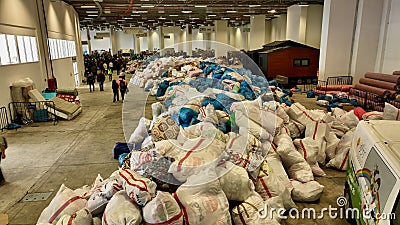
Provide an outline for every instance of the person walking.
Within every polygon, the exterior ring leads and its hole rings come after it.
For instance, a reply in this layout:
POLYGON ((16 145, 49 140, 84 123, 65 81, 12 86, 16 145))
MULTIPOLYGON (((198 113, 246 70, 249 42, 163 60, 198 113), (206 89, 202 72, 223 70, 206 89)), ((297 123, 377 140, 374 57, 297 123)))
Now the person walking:
POLYGON ((112 84, 113 96, 113 102, 117 101, 115 100, 119 101, 119 87, 117 82, 114 78, 114 80, 112 80, 112 84))
POLYGON ((102 73, 106 74, 108 71, 108 66, 106 62, 104 62, 103 65, 104 71, 103 69, 104 72, 102 73))
POLYGON ((97 76, 97 80, 99 83, 99 85, 100 91, 104 91, 104 86, 105 76, 102 70, 98 70, 100 71, 97 76))
POLYGON ((128 84, 126 80, 125 81, 124 77, 120 76, 117 82, 118 82, 119 90, 120 88, 121 97, 122 101, 124 101, 124 97, 127 92, 128 88, 128 84))
POLYGON ((1 186, 4 182, 5 184, 5 179, 2 172, 1 167, 1 160, 6 158, 6 154, 5 152, 8 147, 7 141, 5 137, 1 137, 0 142, 0 151, 1 155, 0 160, 0 184, 1 186))
POLYGON ((95 77, 94 77, 93 73, 90 73, 87 78, 87 82, 89 86, 89 87, 91 93, 93 88, 93 92, 95 87, 94 85, 95 81, 95 77))
POLYGON ((112 81, 112 75, 113 73, 111 68, 109 68, 108 71, 109 81, 112 81))
POLYGON ((113 67, 114 65, 112 59, 111 59, 109 63, 108 68, 111 69, 112 73, 114 68, 113 67))

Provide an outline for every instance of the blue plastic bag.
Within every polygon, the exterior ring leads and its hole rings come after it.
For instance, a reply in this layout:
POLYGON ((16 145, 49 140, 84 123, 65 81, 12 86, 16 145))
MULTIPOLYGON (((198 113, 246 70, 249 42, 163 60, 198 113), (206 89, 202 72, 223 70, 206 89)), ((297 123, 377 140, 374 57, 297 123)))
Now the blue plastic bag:
POLYGON ((311 90, 307 91, 307 98, 315 98, 316 94, 315 96, 315 91, 314 90, 311 90))

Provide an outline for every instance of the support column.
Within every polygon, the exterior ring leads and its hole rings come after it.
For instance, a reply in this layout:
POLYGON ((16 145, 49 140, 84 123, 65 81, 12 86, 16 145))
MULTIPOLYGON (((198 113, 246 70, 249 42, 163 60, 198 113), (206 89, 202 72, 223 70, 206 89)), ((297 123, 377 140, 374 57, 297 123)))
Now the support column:
POLYGON ((186 51, 188 56, 192 56, 192 27, 189 23, 186 27, 186 42, 185 47, 186 45, 186 51))
POLYGON ((148 49, 149 51, 153 51, 153 43, 152 38, 151 31, 147 31, 147 39, 148 49))
POLYGON ((90 30, 87 26, 86 31, 88 43, 88 49, 90 55, 92 51, 91 46, 91 39, 90 34, 90 30))
POLYGON ((141 52, 140 41, 140 37, 137 37, 136 33, 134 36, 135 51, 136 54, 141 52))
POLYGON ((383 10, 383 1, 375 0, 360 0, 359 4, 357 20, 357 26, 354 38, 353 53, 351 60, 351 73, 354 77, 354 83, 357 83, 360 78, 362 78, 365 73, 370 71, 374 71, 375 67, 376 57, 378 53, 379 38, 380 34, 382 14, 383 10))
POLYGON ((117 54, 118 52, 117 42, 116 31, 115 33, 114 29, 110 29, 110 40, 111 44, 110 42, 112 52, 113 54, 117 54))
POLYGON ((254 50, 262 48, 262 47, 265 43, 265 15, 255 15, 250 18, 250 46, 250 50, 254 50))
POLYGON ((215 40, 224 44, 225 45, 219 44, 217 43, 215 47, 215 56, 218 57, 222 56, 226 56, 227 45, 229 44, 228 41, 228 21, 224 20, 218 20, 216 21, 215 22, 215 40))
POLYGON ((349 68, 352 48, 354 29, 354 24, 356 13, 356 8, 357 0, 326 0, 324 3, 324 7, 322 27, 319 69, 319 79, 324 80, 329 76, 337 76, 350 74, 350 70, 349 68))
POLYGON ((159 25, 157 33, 158 32, 159 34, 159 48, 160 50, 164 49, 165 46, 164 39, 163 27, 161 25, 160 27, 159 25))
POLYGON ((203 35, 205 42, 205 48, 206 50, 210 50, 211 48, 211 33, 204 33, 203 35))

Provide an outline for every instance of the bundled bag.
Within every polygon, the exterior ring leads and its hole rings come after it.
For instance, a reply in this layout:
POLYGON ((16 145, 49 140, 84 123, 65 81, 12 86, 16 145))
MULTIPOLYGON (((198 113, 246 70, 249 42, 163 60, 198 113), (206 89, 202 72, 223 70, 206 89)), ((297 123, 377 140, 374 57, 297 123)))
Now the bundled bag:
POLYGON ((149 164, 155 160, 159 159, 162 156, 154 149, 152 149, 148 151, 132 151, 130 157, 130 169, 136 172, 141 175, 143 175, 148 165, 149 164))
POLYGON ((85 208, 71 215, 65 215, 62 217, 60 219, 57 223, 57 225, 92 225, 92 216, 88 209, 85 208))
POLYGON ((307 124, 312 122, 316 122, 320 120, 324 117, 324 113, 319 111, 313 110, 315 111, 309 110, 307 110, 304 106, 299 103, 293 103, 287 111, 287 113, 291 119, 292 119, 304 125, 308 125, 307 124))
POLYGON ((102 224, 111 225, 140 225, 142 221, 141 211, 138 205, 133 202, 127 195, 125 191, 120 191, 114 195, 108 204, 104 211, 102 219, 102 224))
MULTIPOLYGON (((264 202, 260 195, 254 192, 241 204, 237 206, 232 209, 232 218, 235 225, 278 225, 281 224, 270 215, 266 215, 265 218, 261 218, 266 212, 263 211, 264 207, 265 207, 264 202), (262 213, 258 212, 261 211, 262 213)), ((268 207, 273 207, 275 206, 268 205, 268 207)))
POLYGON ((244 201, 254 190, 254 185, 249 178, 247 171, 243 168, 235 165, 229 162, 225 162, 227 163, 222 164, 217 167, 217 173, 222 189, 226 196, 228 200, 237 201, 244 201))
POLYGON ((89 196, 90 197, 92 193, 92 187, 88 185, 85 185, 80 188, 74 190, 74 193, 78 196, 84 199, 88 200, 89 196))
POLYGON ((178 204, 175 200, 170 193, 158 191, 156 197, 149 202, 143 209, 143 218, 146 224, 150 225, 155 224, 183 225, 183 214, 178 204))
POLYGON ((328 137, 327 138, 326 155, 329 160, 333 158, 335 158, 334 157, 336 153, 336 149, 340 141, 339 137, 338 139, 334 132, 330 132, 328 137))
POLYGON ((354 134, 353 130, 351 130, 343 136, 337 146, 336 150, 336 154, 334 158, 329 161, 329 163, 327 163, 327 167, 333 167, 343 171, 345 171, 347 168, 349 151, 351 147, 351 142, 352 144, 354 134))
POLYGON ((311 181, 306 183, 302 183, 298 181, 294 180, 292 180, 293 189, 292 194, 292 196, 295 201, 304 202, 312 202, 317 201, 321 197, 324 187, 325 186, 321 185, 316 181, 311 181))
POLYGON ((382 120, 383 118, 383 113, 381 112, 375 111, 371 111, 373 112, 368 112, 364 114, 363 113, 362 119, 365 120, 382 120))
POLYGON ((290 193, 293 188, 292 185, 284 167, 282 163, 282 161, 280 157, 276 151, 276 148, 273 144, 271 147, 272 150, 269 151, 267 156, 266 156, 265 160, 274 173, 274 174, 280 182, 284 184, 287 189, 288 187, 288 189, 290 193))
POLYGON ((119 172, 120 178, 121 176, 122 185, 127 194, 134 202, 140 206, 143 206, 154 197, 155 197, 156 191, 156 184, 150 180, 146 178, 141 177, 140 175, 135 172, 129 170, 121 169, 119 172))
POLYGON ((317 141, 316 141, 309 137, 307 137, 303 139, 297 139, 293 141, 293 142, 296 147, 298 152, 300 152, 303 156, 303 158, 307 161, 311 168, 314 175, 317 176, 324 176, 326 175, 323 170, 319 167, 317 160, 317 156, 319 149, 317 141))
POLYGON ((59 190, 48 206, 43 210, 37 222, 38 223, 45 223, 56 224, 61 217, 65 215, 71 215, 77 212, 85 207, 87 202, 85 199, 83 199, 75 194, 74 191, 68 188, 63 184, 62 184, 59 190))
POLYGON ((159 117, 154 124, 151 130, 152 138, 153 141, 156 142, 163 140, 174 139, 176 139, 178 135, 180 130, 178 125, 173 118, 168 115, 164 115, 160 117, 159 117))
POLYGON ((383 119, 386 120, 400 120, 400 109, 399 109, 392 105, 388 103, 385 103, 385 105, 383 115, 383 119))
POLYGON ((92 214, 92 215, 96 215, 101 214, 104 210, 107 204, 114 194, 119 191, 122 190, 121 181, 120 183, 119 177, 115 176, 112 175, 110 178, 105 180, 97 186, 92 189, 92 193, 87 203, 87 207, 92 214))
POLYGON ((226 144, 216 139, 212 140, 203 138, 192 140, 187 140, 182 147, 183 151, 177 156, 176 161, 172 163, 169 172, 173 174, 176 179, 184 183, 188 177, 196 173, 196 171, 204 169, 206 167, 215 167, 216 164, 224 151, 226 144))
POLYGON ((310 166, 302 156, 296 149, 292 142, 291 138, 286 135, 282 135, 279 140, 281 140, 276 144, 278 145, 277 152, 280 156, 287 171, 290 178, 295 179, 302 182, 308 182, 314 179, 312 171, 310 166))
POLYGON ((291 190, 285 186, 285 184, 279 180, 277 176, 275 175, 273 170, 270 168, 266 162, 264 162, 261 167, 260 173, 255 184, 256 191, 259 193, 264 200, 267 200, 274 197, 278 197, 282 198, 283 204, 286 209, 295 208, 296 206, 291 197, 291 190))
POLYGON ((231 217, 229 211, 229 203, 222 189, 215 173, 212 168, 207 168, 207 169, 198 174, 195 175, 188 178, 186 183, 178 188, 178 189, 173 195, 183 212, 184 216, 185 224, 218 224, 231 225, 231 217))
POLYGON ((317 121, 316 122, 312 122, 306 125, 305 137, 309 137, 317 141, 318 151, 316 156, 317 162, 321 164, 321 165, 325 165, 326 155, 326 139, 329 135, 330 130, 330 126, 326 123, 317 121))
POLYGON ((303 125, 293 120, 290 120, 288 124, 285 124, 285 127, 289 130, 291 139, 292 138, 298 138, 302 135, 305 130, 306 127, 303 125))

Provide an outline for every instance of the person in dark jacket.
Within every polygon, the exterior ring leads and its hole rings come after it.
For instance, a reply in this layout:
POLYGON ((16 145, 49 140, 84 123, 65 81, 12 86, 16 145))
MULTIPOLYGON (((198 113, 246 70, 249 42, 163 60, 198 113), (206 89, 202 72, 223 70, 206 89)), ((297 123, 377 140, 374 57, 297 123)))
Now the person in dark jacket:
POLYGON ((87 78, 87 82, 89 85, 90 92, 92 92, 92 88, 94 92, 95 84, 94 86, 95 82, 95 76, 91 73, 90 73, 87 78))
POLYGON ((119 78, 117 82, 118 85, 121 93, 122 101, 124 101, 124 97, 125 95, 128 91, 128 84, 126 80, 125 81, 124 76, 119 76, 119 78))
POLYGON ((112 84, 113 96, 113 102, 115 102, 117 98, 117 101, 119 101, 119 86, 116 80, 114 80, 116 79, 112 80, 112 84))
POLYGON ((5 137, 1 137, 0 140, 0 155, 1 153, 0 162, 0 185, 2 185, 5 181, 5 179, 2 172, 1 167, 1 159, 5 159, 6 158, 6 154, 5 152, 8 146, 7 141, 5 137))
POLYGON ((100 91, 104 91, 104 86, 105 76, 102 70, 98 70, 100 71, 97 75, 97 80, 99 83, 99 85, 100 91))

